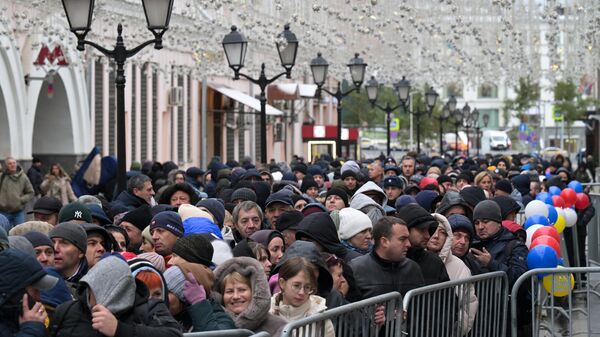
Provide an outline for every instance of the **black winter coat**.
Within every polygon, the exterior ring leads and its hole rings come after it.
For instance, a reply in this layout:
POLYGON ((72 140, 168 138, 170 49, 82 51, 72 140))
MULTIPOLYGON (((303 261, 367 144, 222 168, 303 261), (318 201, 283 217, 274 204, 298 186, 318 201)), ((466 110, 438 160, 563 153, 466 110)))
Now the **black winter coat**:
MULTIPOLYGON (((147 337, 181 337, 182 333, 178 323, 170 314, 165 304, 161 301, 150 299, 148 289, 141 281, 136 280, 136 292, 134 306, 127 311, 116 315, 118 322, 115 337, 130 337, 134 336, 147 337)), ((50 330, 50 336, 56 337, 79 336, 103 336, 99 331, 92 329, 91 312, 87 304, 86 292, 82 287, 77 299, 61 304, 57 309, 50 330)))
POLYGON ((430 285, 450 281, 447 271, 443 262, 437 254, 425 250, 421 248, 412 248, 408 250, 407 257, 409 258, 418 264, 420 268, 426 285, 430 285))

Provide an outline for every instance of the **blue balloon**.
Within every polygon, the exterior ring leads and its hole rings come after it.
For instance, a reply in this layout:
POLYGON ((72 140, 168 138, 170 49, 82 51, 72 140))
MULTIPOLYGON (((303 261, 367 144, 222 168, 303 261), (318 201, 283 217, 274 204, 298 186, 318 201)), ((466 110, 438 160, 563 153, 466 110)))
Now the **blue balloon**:
POLYGON ((582 184, 578 181, 574 180, 575 181, 571 181, 568 185, 568 187, 572 189, 577 193, 581 193, 583 192, 583 188, 582 184))
POLYGON ((528 269, 545 268, 556 268, 558 264, 558 258, 556 252, 550 246, 546 245, 540 244, 531 249, 528 254, 527 259, 527 263, 528 269))
POLYGON ((551 205, 547 205, 548 209, 548 219, 550 224, 554 224, 556 221, 558 217, 558 213, 555 208, 555 207, 551 205))
POLYGON ((547 192, 541 192, 536 196, 536 200, 540 200, 549 205, 553 205, 553 203, 551 195, 547 192))
POLYGON ((549 224, 549 219, 542 215, 533 215, 528 218, 523 226, 526 229, 533 225, 540 224, 538 225, 548 226, 549 224))
POLYGON ((564 259, 562 258, 558 258, 558 265, 563 266, 564 266, 564 259))
POLYGON ((558 187, 556 186, 552 186, 549 188, 549 192, 551 196, 557 195, 558 196, 560 195, 561 191, 562 190, 558 187))

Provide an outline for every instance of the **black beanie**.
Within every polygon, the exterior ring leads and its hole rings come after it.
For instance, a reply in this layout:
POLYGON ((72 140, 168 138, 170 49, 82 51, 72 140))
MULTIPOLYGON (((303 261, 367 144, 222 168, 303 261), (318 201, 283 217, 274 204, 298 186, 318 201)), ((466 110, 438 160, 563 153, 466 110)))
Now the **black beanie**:
POLYGON ((281 214, 278 219, 276 225, 276 231, 282 232, 287 229, 296 230, 298 225, 304 217, 303 213, 295 210, 291 211, 287 211, 281 214))
POLYGON ((498 180, 495 185, 495 189, 503 191, 510 195, 512 193, 513 189, 512 185, 509 180, 503 179, 502 180, 498 180))
POLYGON ((474 208, 478 203, 487 199, 485 193, 482 188, 475 186, 470 186, 462 189, 459 193, 460 195, 471 208, 474 208))
POLYGON ((203 207, 207 209, 215 219, 215 223, 221 228, 222 228, 224 222, 225 216, 225 210, 224 203, 219 199, 213 198, 206 199, 199 201, 196 205, 196 207, 203 207))
POLYGON ((122 221, 128 222, 132 224, 142 232, 150 223, 152 219, 152 213, 150 205, 143 205, 135 209, 128 212, 123 216, 122 221))
POLYGON ((208 267, 212 266, 212 260, 214 249, 210 241, 205 237, 199 234, 193 234, 188 236, 178 239, 172 248, 173 253, 174 253, 187 261, 191 263, 202 264, 208 267))
POLYGON ((492 200, 498 204, 501 210, 501 215, 503 220, 512 212, 518 212, 521 208, 517 202, 512 198, 508 196, 497 196, 492 199, 492 200))
POLYGON ((301 188, 301 190, 304 194, 310 188, 315 187, 313 188, 318 188, 318 184, 316 183, 312 177, 305 177, 302 181, 301 188))
POLYGON ((416 227, 420 228, 427 227, 431 236, 436 230, 438 226, 438 223, 432 215, 426 210, 418 204, 408 204, 403 207, 397 212, 397 216, 401 219, 405 221, 409 230, 416 227))
POLYGON ((326 193, 326 200, 330 195, 334 195, 338 196, 344 201, 345 207, 348 207, 349 206, 348 199, 348 195, 345 190, 341 189, 343 188, 333 187, 326 193))
POLYGON ((477 204, 474 210, 473 215, 473 221, 482 219, 496 221, 494 222, 501 223, 502 221, 502 217, 501 210, 499 206, 495 201, 491 200, 484 200, 477 204))

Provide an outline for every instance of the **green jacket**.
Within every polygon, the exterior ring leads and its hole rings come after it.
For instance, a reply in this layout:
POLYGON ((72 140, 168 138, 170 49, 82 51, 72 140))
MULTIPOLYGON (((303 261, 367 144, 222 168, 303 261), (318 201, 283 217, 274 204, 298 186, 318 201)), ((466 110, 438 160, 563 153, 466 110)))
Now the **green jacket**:
POLYGON ((188 306, 184 312, 175 317, 179 321, 182 326, 184 331, 195 332, 235 329, 237 329, 232 319, 223 309, 221 305, 217 303, 212 299, 206 299, 208 300, 203 300, 193 305, 188 306))
POLYGON ((17 212, 23 210, 25 206, 34 196, 34 190, 27 176, 20 167, 16 172, 11 174, 7 174, 4 172, 0 173, 0 211, 10 213, 17 212))

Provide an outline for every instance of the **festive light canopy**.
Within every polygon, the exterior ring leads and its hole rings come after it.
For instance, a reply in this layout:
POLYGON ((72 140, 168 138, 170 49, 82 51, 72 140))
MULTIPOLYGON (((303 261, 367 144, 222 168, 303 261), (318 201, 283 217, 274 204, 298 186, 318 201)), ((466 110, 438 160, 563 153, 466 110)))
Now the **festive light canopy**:
MULTIPOLYGON (((173 65, 183 65, 204 75, 230 76, 221 43, 233 24, 249 40, 245 68, 258 73, 260 63, 267 62, 267 71, 279 68, 281 63, 275 44, 284 38, 280 35, 287 22, 300 41, 292 78, 310 74, 310 62, 319 51, 329 63, 329 76, 349 79, 346 63, 357 52, 369 65, 367 75, 375 74, 380 82, 395 83, 404 75, 417 87, 425 83, 436 86, 459 82, 466 84, 498 83, 499 79, 510 85, 524 75, 550 82, 569 78, 577 82, 585 76, 591 76, 598 69, 600 32, 600 0, 331 0, 327 1, 305 0, 177 0, 174 5, 169 33, 164 36, 164 48, 182 56, 172 61, 173 65)), ((59 0, 7 0, 0 5, 0 20, 20 33, 53 35, 64 41, 74 44, 59 0), (36 10, 48 15, 34 15, 36 10)), ((88 39, 114 41, 117 23, 124 23, 125 41, 139 42, 151 37, 147 32, 141 0, 96 0, 94 19, 88 39)), ((136 63, 150 58, 150 51, 145 51, 136 63)))

